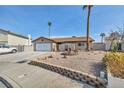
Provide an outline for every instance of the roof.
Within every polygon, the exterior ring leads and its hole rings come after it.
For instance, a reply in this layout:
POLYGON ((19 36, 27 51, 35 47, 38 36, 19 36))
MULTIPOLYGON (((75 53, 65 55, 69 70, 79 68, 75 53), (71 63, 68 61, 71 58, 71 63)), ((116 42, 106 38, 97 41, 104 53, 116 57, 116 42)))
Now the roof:
MULTIPOLYGON (((38 39, 43 38, 49 40, 53 42, 60 43, 73 42, 86 42, 87 40, 87 38, 85 37, 73 37, 59 38, 53 38, 49 39, 44 37, 40 37, 36 39, 31 42, 34 42, 38 40, 38 39)), ((90 39, 90 42, 94 41, 91 37, 90 39)))
MULTIPOLYGON (((51 39, 58 43, 71 42, 86 42, 87 40, 87 38, 85 37, 70 37, 66 38, 53 38, 51 39)), ((91 37, 90 40, 90 41, 94 41, 91 37)))
POLYGON ((55 42, 54 40, 43 37, 40 37, 36 39, 31 42, 34 42, 42 38, 50 41, 55 42))
POLYGON ((14 35, 22 38, 28 39, 28 37, 18 34, 17 34, 13 32, 2 29, 0 29, 0 31, 4 32, 8 34, 14 35))

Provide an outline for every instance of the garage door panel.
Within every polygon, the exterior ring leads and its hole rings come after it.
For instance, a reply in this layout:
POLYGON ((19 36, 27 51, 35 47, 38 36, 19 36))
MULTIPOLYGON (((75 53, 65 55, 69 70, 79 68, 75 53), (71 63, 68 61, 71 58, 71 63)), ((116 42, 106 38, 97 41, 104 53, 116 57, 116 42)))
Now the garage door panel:
POLYGON ((37 43, 36 46, 36 51, 51 51, 51 43, 37 43))

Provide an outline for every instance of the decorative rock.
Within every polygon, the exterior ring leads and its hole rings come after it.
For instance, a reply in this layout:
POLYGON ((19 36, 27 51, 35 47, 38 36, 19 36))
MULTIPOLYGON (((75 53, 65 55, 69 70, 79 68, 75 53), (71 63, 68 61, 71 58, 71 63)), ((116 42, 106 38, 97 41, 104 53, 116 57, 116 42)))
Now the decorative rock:
POLYGON ((33 62, 27 63, 29 64, 37 66, 42 67, 49 70, 56 72, 60 74, 71 78, 78 81, 84 82, 93 86, 98 87, 106 87, 106 82, 97 78, 92 77, 85 74, 80 73, 66 68, 56 66, 44 63, 32 61, 33 62))

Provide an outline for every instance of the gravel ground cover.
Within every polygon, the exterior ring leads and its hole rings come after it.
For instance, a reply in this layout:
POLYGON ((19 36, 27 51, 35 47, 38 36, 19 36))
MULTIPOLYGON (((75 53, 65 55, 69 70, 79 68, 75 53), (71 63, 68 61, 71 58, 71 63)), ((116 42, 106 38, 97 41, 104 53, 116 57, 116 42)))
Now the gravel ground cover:
POLYGON ((104 58, 105 52, 101 51, 92 51, 88 52, 82 51, 78 53, 78 55, 67 56, 67 58, 63 58, 63 54, 62 56, 60 52, 55 52, 48 55, 44 55, 44 57, 40 57, 40 55, 37 59, 33 59, 36 61, 48 63, 61 66, 69 68, 76 70, 93 75, 99 77, 100 73, 100 70, 101 72, 104 68, 103 67, 102 60, 103 56, 104 58), (52 58, 49 58, 50 55, 52 55, 52 58))

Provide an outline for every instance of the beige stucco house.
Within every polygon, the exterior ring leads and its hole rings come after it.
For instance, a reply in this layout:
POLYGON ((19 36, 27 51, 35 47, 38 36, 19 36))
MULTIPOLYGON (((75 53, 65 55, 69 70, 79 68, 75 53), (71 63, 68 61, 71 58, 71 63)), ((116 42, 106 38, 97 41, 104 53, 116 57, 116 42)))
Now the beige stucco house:
MULTIPOLYGON (((49 39, 44 37, 40 37, 36 39, 34 41, 33 39, 34 50, 37 51, 65 51, 66 49, 77 50, 85 50, 86 48, 86 41, 87 41, 86 37, 72 37, 58 38, 53 38, 49 39)), ((90 46, 92 46, 92 42, 94 41, 91 37, 90 39, 90 46)))
POLYGON ((8 45, 12 46, 25 45, 31 45, 31 39, 28 37, 21 35, 8 31, 1 29, 0 30, 0 45, 8 45))

